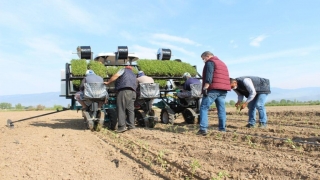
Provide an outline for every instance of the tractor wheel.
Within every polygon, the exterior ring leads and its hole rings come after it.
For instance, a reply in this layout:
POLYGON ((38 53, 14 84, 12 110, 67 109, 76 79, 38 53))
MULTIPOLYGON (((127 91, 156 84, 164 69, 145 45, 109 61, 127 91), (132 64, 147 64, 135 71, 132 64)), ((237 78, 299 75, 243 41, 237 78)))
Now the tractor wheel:
POLYGON ((182 114, 184 118, 186 123, 191 124, 195 124, 195 120, 197 116, 197 114, 190 108, 186 108, 183 112, 182 114))
POLYGON ((116 130, 118 124, 118 120, 117 113, 116 109, 108 109, 107 112, 107 114, 109 118, 108 124, 107 125, 108 129, 112 130, 116 130))
POLYGON ((149 112, 149 116, 155 116, 155 112, 152 108, 149 112))
POLYGON ((148 125, 146 125, 150 128, 154 128, 157 122, 153 119, 155 118, 149 118, 148 121, 148 125))
POLYGON ((173 124, 175 119, 175 113, 169 108, 165 108, 163 109, 162 109, 160 114, 161 122, 165 124, 169 124, 167 123, 173 124))
POLYGON ((146 115, 143 110, 135 110, 135 122, 136 122, 138 126, 145 127, 145 124, 144 119, 146 116, 146 115))

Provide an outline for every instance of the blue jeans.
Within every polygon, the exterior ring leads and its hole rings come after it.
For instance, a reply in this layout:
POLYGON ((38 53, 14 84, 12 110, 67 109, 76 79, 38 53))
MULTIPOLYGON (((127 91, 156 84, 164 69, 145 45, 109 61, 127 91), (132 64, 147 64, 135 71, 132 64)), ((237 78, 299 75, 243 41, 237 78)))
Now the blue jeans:
POLYGON ((209 92, 208 90, 208 95, 203 97, 202 100, 200 108, 200 130, 202 130, 207 131, 208 125, 208 111, 213 102, 215 102, 217 109, 218 113, 219 125, 219 131, 226 131, 226 115, 225 104, 225 100, 227 93, 227 91, 219 90, 210 90, 209 92))
POLYGON ((267 121, 267 118, 265 106, 264 106, 266 102, 268 94, 257 94, 253 100, 248 103, 248 112, 249 118, 248 123, 252 125, 255 125, 256 123, 256 109, 258 110, 259 114, 259 119, 261 124, 266 125, 267 121))

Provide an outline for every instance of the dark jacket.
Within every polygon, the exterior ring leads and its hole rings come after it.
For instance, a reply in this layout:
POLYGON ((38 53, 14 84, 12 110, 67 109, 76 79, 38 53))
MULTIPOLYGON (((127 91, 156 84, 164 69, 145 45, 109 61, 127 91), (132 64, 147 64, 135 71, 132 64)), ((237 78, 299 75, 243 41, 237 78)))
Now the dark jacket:
POLYGON ((123 89, 133 89, 131 90, 136 91, 137 85, 136 79, 136 75, 133 73, 131 69, 125 69, 123 74, 116 80, 115 84, 115 88, 118 92, 119 91, 123 89))
POLYGON ((243 81, 245 78, 249 78, 251 79, 257 94, 270 94, 271 92, 270 88, 270 84, 269 79, 262 78, 254 76, 242 76, 244 77, 240 77, 236 78, 237 82, 237 89, 236 89, 239 93, 243 95, 247 98, 249 96, 249 92, 248 91, 244 85, 243 81))

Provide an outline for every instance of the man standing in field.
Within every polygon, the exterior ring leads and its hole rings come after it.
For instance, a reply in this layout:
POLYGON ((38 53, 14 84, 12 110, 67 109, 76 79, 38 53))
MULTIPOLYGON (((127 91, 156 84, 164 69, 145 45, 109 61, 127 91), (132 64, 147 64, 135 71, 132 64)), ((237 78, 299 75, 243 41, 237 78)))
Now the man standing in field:
POLYGON ((267 116, 265 106, 267 95, 271 93, 270 88, 270 84, 269 79, 262 78, 253 76, 242 76, 244 77, 239 77, 234 79, 230 77, 230 80, 231 88, 236 92, 238 96, 238 100, 236 104, 235 105, 236 107, 240 106, 240 110, 245 109, 243 108, 248 107, 248 115, 249 117, 248 124, 245 126, 249 128, 254 128, 256 123, 256 109, 258 110, 259 114, 259 121, 260 119, 259 127, 264 128, 267 126, 267 116), (242 104, 241 104, 244 96, 248 99, 242 104))
POLYGON ((128 129, 133 129, 135 128, 134 119, 134 102, 136 99, 136 93, 137 83, 136 76, 133 72, 131 66, 125 66, 127 67, 121 69, 108 80, 108 82, 103 82, 107 85, 116 80, 115 84, 115 88, 117 91, 117 102, 118 124, 118 128, 117 132, 121 133, 126 131, 127 129, 126 124, 128 127, 128 129))
POLYGON ((205 51, 201 56, 205 64, 202 75, 203 96, 200 108, 200 129, 197 133, 197 135, 207 135, 208 121, 208 111, 212 103, 215 102, 218 111, 219 127, 219 131, 226 131, 226 120, 225 99, 228 91, 230 91, 230 85, 229 78, 230 80, 228 69, 224 62, 217 57, 213 55, 210 51, 205 51))

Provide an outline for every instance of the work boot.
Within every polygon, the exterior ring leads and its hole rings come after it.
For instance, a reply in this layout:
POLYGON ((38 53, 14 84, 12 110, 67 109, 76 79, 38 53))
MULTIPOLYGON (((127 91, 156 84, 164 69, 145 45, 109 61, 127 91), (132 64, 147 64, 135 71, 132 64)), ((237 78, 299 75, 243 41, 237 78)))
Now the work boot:
POLYGON ((249 124, 248 124, 244 127, 251 128, 255 128, 255 125, 249 124))
POLYGON ((205 130, 199 130, 196 134, 196 135, 200 135, 205 136, 207 135, 207 131, 205 130))
POLYGON ((264 129, 268 126, 264 123, 259 123, 259 128, 264 129))
POLYGON ((125 126, 121 127, 118 127, 117 131, 115 132, 119 133, 122 133, 126 131, 127 129, 127 127, 125 126))

